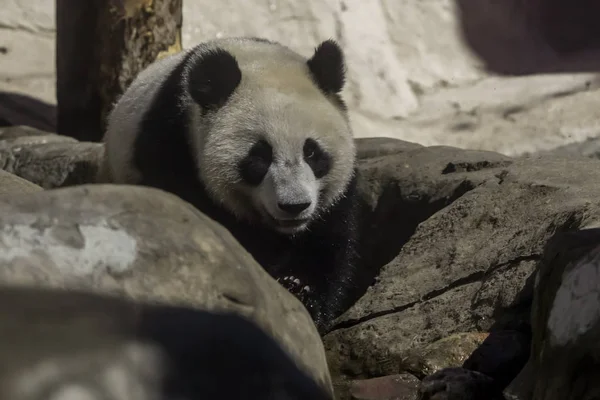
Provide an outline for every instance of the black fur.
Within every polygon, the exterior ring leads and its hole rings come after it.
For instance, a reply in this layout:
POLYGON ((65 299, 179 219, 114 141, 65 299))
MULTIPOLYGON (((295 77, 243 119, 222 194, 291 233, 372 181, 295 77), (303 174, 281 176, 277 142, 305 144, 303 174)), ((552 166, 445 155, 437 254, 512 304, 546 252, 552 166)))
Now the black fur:
MULTIPOLYGON (((139 128, 134 148, 134 164, 143 176, 140 184, 159 188, 173 193, 197 207, 201 211, 227 228, 268 273, 276 279, 292 276, 300 281, 299 287, 292 287, 293 280, 280 282, 304 303, 321 333, 328 329, 333 319, 349 308, 359 295, 355 280, 358 273, 356 251, 358 230, 357 215, 356 176, 352 179, 342 199, 318 220, 314 221, 307 231, 294 237, 281 234, 262 226, 239 221, 229 212, 211 200, 198 177, 197 169, 186 132, 189 122, 178 100, 183 94, 184 88, 180 83, 183 67, 190 59, 189 54, 165 82, 139 128), (309 293, 301 289, 306 285, 312 288, 309 293)), ((264 170, 262 166, 268 155, 266 149, 259 146, 251 159, 245 161, 256 174, 245 179, 256 180, 264 170)), ((323 171, 323 161, 316 161, 315 171, 323 171)))
POLYGON ((224 104, 239 84, 241 80, 241 72, 234 56, 222 49, 213 49, 205 52, 199 60, 195 60, 189 65, 188 76, 188 89, 191 96, 199 105, 205 109, 209 109, 218 108, 224 104))
POLYGON ((315 53, 307 62, 310 71, 316 83, 323 92, 327 94, 337 94, 341 92, 345 82, 345 68, 344 57, 342 51, 336 42, 332 40, 328 40, 323 42, 315 49, 315 53))
POLYGON ((273 154, 271 145, 266 140, 260 140, 252 147, 247 157, 246 157, 238 164, 238 170, 243 180, 250 185, 255 186, 259 185, 268 171, 273 159, 273 154))
POLYGON ((332 165, 331 156, 323 150, 315 140, 310 138, 305 141, 303 149, 304 155, 305 160, 312 170, 316 178, 319 179, 323 177, 329 173, 332 165))
POLYGON ((133 164, 142 173, 143 177, 141 184, 159 188, 175 193, 196 174, 196 164, 189 149, 186 133, 189 121, 185 112, 185 105, 179 101, 184 94, 181 78, 185 65, 193 55, 189 53, 184 59, 172 72, 161 87, 159 95, 155 97, 154 102, 142 120, 134 145, 133 158, 133 164))

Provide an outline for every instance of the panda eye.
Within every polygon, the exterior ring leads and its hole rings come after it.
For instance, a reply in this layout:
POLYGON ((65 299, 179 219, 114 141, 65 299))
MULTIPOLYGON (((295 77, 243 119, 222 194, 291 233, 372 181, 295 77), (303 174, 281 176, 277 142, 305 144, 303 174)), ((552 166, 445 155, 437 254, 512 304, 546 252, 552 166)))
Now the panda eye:
POLYGON ((324 177, 328 173, 332 166, 333 161, 329 153, 323 150, 315 140, 310 138, 305 141, 303 149, 303 153, 305 161, 309 165, 317 179, 324 177))
POLYGON ((250 185, 255 186, 260 184, 267 172, 272 162, 273 156, 272 148, 268 142, 264 140, 260 140, 254 144, 245 158, 241 160, 238 166, 238 170, 243 181, 250 185))
POLYGON ((305 160, 306 159, 312 159, 316 156, 319 149, 319 147, 317 143, 312 139, 307 139, 305 142, 303 150, 305 160))
POLYGON ((269 162, 270 163, 272 159, 272 148, 269 143, 264 140, 260 140, 252 147, 248 155, 254 158, 258 158, 269 162))

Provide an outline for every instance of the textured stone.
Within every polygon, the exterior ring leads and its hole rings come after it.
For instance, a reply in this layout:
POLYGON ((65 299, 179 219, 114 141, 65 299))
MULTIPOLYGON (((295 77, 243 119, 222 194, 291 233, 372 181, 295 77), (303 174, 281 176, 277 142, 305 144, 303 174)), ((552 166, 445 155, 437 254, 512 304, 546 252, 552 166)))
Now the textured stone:
POLYGON ((7 171, 47 189, 94 182, 104 148, 101 143, 80 142, 68 137, 58 135, 28 127, 15 127, 0 128, 0 168, 7 171))
POLYGON ((596 228, 558 235, 549 243, 535 280, 535 295, 532 310, 532 326, 533 336, 530 365, 534 374, 525 393, 531 393, 533 399, 541 398, 552 400, 571 398, 597 398, 600 394, 596 359, 600 354, 598 335, 600 331, 600 229, 596 228))
POLYGON ((376 378, 355 381, 350 384, 351 399, 362 400, 413 400, 417 390, 418 381, 415 377, 407 374, 401 375, 393 375, 376 378))
POLYGON ((33 193, 0 197, 0 281, 6 284, 75 289, 119 295, 138 301, 165 303, 180 306, 190 306, 210 311, 233 311, 256 322, 260 328, 275 338, 300 366, 325 388, 332 390, 322 343, 308 313, 302 304, 267 274, 225 229, 173 195, 154 189, 121 185, 83 185, 76 187, 50 190, 33 193))
POLYGON ((360 300, 337 321, 336 327, 324 339, 334 376, 381 376, 402 371, 402 361, 411 349, 416 349, 459 332, 512 330, 527 331, 533 283, 532 273, 538 264, 547 241, 554 233, 587 227, 600 221, 600 188, 594 183, 600 181, 600 161, 591 159, 566 159, 551 157, 513 159, 492 153, 468 151, 444 147, 427 147, 362 160, 360 189, 366 202, 373 212, 367 218, 372 224, 364 230, 363 258, 375 269, 384 266, 373 285, 360 300))
POLYGON ((11 288, 4 286, 0 288, 0 363, 11 367, 0 369, 0 398, 15 400, 92 400, 101 398, 105 400, 139 400, 184 398, 256 399, 269 398, 274 392, 279 396, 301 400, 331 400, 330 396, 297 366, 275 341, 255 324, 239 315, 132 301, 83 292, 26 288, 11 288))
POLYGON ((17 176, 4 171, 0 169, 0 196, 8 195, 13 194, 24 194, 36 192, 42 190, 42 188, 28 181, 17 176))
POLYGON ((453 334, 446 338, 441 339, 426 346, 408 352, 403 363, 403 368, 420 378, 433 373, 443 368, 460 367, 483 342, 490 335, 487 333, 475 332, 453 334))

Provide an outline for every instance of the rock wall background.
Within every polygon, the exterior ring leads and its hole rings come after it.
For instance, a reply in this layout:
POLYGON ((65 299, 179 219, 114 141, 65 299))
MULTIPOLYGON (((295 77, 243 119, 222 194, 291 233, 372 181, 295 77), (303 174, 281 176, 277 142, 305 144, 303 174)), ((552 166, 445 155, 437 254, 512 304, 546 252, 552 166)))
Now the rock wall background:
MULTIPOLYGON (((388 136, 428 145, 442 144, 465 148, 491 150, 511 155, 550 149, 600 135, 600 100, 599 57, 592 53, 561 58, 527 30, 521 0, 498 2, 490 0, 430 0, 415 2, 392 0, 278 0, 234 1, 186 0, 184 4, 183 46, 187 48, 200 41, 219 36, 246 35, 261 36, 280 41, 307 56, 319 41, 329 37, 339 40, 347 53, 349 80, 345 95, 350 107, 357 137, 388 136), (517 76, 498 75, 499 71, 517 76)), ((54 75, 54 0, 3 0, 0 10, 0 91, 27 94, 51 104, 55 104, 54 75)), ((5 101, 13 101, 0 93, 0 118, 5 101)))

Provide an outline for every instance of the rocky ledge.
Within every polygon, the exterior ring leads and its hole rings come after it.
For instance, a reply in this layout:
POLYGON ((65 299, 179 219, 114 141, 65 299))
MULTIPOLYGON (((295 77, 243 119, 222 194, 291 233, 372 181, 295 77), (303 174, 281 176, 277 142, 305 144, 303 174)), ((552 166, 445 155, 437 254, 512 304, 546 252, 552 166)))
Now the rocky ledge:
POLYGON ((173 195, 154 189, 129 186, 93 184, 103 149, 101 144, 85 143, 24 127, 0 128, 0 222, 0 273, 4 286, 0 293, 6 326, 0 359, 21 360, 9 371, 0 371, 9 391, 3 398, 32 399, 45 393, 73 393, 94 388, 113 400, 124 398, 120 390, 140 393, 139 399, 167 388, 173 396, 192 395, 200 386, 204 397, 238 398, 239 393, 294 393, 302 399, 328 398, 373 400, 446 399, 541 399, 594 398, 600 388, 593 378, 600 309, 598 279, 600 235, 600 159, 553 154, 512 158, 495 153, 438 146, 426 147, 393 139, 358 139, 361 201, 363 207, 361 257, 373 280, 365 283, 366 293, 338 320, 332 330, 320 338, 303 306, 264 272, 225 229, 173 195))

